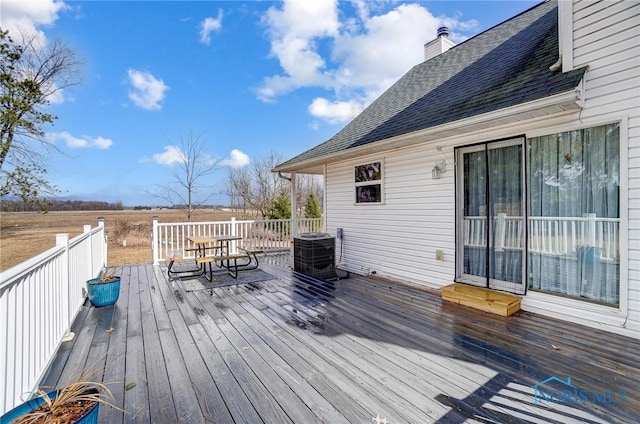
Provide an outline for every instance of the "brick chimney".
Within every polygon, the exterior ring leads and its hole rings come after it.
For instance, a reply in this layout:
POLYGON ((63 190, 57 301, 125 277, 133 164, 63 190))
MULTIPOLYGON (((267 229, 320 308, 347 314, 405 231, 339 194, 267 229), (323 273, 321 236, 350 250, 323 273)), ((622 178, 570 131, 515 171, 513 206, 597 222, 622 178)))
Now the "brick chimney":
POLYGON ((445 52, 455 45, 455 43, 448 39, 449 31, 447 27, 442 26, 438 28, 437 33, 437 38, 429 42, 424 45, 424 55, 425 61, 430 59, 440 54, 445 52))

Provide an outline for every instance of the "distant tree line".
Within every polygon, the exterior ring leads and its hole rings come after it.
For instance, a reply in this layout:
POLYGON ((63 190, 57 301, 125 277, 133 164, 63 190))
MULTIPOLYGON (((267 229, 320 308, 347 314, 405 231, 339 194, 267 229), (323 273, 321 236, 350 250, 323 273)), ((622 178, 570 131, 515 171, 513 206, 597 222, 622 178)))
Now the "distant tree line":
MULTIPOLYGON (((201 204, 203 205, 198 205, 198 209, 207 210, 220 210, 226 208, 226 206, 217 204, 207 205, 201 204)), ((161 208, 180 210, 186 210, 188 207, 188 205, 182 204, 175 204, 171 206, 164 206, 161 208)), ((140 208, 145 208, 143 207, 137 207, 140 208)), ((150 209, 152 208, 148 207, 146 207, 150 209)), ((136 208, 135 206, 134 209, 136 208)))
MULTIPOLYGON (((124 210, 123 203, 119 201, 114 203, 99 201, 67 200, 48 200, 46 210, 49 211, 77 211, 100 210, 124 210)), ((19 212, 42 211, 42 205, 32 202, 27 202, 20 200, 6 200, 4 199, 0 201, 0 211, 5 212, 19 212)))

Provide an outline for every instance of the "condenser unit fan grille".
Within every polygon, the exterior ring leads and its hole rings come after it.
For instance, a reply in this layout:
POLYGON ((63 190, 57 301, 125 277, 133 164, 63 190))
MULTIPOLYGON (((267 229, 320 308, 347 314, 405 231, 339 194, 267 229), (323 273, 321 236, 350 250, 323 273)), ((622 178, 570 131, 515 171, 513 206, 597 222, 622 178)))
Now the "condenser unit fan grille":
POLYGON ((294 237, 294 270, 301 273, 320 279, 329 279, 336 278, 335 261, 335 237, 329 235, 324 233, 304 233, 294 237))

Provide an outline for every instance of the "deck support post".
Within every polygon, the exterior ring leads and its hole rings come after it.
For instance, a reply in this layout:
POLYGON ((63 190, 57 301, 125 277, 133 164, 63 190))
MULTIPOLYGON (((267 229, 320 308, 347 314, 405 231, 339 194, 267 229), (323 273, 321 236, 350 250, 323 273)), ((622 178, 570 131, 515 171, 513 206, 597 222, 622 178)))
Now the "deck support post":
MULTIPOLYGON (((290 176, 291 204, 291 240, 293 241, 298 234, 297 209, 297 203, 296 199, 297 195, 296 184, 296 172, 291 172, 290 176)), ((290 253, 289 257, 290 265, 292 268, 294 264, 294 247, 292 242, 290 248, 290 253)))

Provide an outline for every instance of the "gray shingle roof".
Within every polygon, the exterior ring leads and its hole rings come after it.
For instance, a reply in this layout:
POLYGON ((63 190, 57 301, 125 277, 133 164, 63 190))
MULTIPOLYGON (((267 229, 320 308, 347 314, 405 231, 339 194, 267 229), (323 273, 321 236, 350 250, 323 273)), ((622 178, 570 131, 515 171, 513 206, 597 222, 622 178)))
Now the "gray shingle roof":
POLYGON ((289 165, 420 130, 531 101, 575 89, 584 75, 586 68, 565 73, 551 72, 548 67, 558 60, 558 34, 557 1, 549 1, 538 5, 454 47, 441 55, 415 66, 352 121, 329 140, 283 163, 279 167, 289 165))

